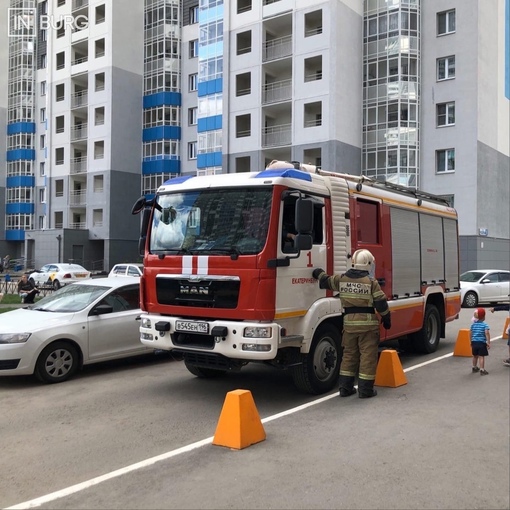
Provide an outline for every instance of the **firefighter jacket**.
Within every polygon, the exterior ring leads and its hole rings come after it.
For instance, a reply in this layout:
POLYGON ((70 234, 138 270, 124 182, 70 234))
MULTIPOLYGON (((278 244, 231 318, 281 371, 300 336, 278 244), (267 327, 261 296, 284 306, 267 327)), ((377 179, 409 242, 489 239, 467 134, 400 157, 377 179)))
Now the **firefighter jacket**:
POLYGON ((379 322, 375 312, 377 312, 388 321, 390 312, 386 298, 377 281, 368 275, 368 271, 363 271, 354 269, 350 269, 345 274, 329 276, 323 271, 318 278, 320 287, 339 292, 339 296, 344 310, 344 331, 353 333, 373 331, 379 329, 379 322))

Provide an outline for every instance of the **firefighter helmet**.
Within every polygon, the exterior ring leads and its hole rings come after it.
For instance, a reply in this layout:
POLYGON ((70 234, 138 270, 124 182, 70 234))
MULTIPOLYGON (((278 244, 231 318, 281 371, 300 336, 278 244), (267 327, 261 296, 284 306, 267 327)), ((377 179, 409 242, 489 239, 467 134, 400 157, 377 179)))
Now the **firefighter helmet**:
POLYGON ((359 249, 353 254, 352 259, 352 268, 360 270, 370 271, 371 268, 375 260, 371 252, 365 249, 359 249))

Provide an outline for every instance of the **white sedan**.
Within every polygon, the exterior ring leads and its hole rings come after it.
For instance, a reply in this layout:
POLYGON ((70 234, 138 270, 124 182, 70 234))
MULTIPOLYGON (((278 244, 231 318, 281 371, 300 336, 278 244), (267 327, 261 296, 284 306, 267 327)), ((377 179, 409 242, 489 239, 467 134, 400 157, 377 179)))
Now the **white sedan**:
POLYGON ((493 269, 491 270, 470 270, 460 275, 461 301, 463 307, 476 307, 480 303, 488 303, 493 304, 502 303, 508 303, 510 299, 510 271, 493 269))
POLYGON ((35 374, 42 382, 51 383, 63 382, 73 376, 81 366, 103 361, 150 353, 154 351, 141 343, 138 318, 141 312, 139 305, 139 278, 135 277, 90 279, 67 286, 31 305, 12 311, 0 314, 0 376, 35 374))
POLYGON ((143 264, 139 263, 124 263, 120 264, 115 264, 108 275, 109 277, 116 276, 136 276, 140 277, 143 273, 143 264))
POLYGON ((47 285, 51 286, 56 290, 65 285, 86 279, 91 278, 91 273, 79 264, 63 263, 56 263, 54 264, 47 264, 40 269, 35 271, 29 275, 29 280, 32 280, 36 286, 47 285))

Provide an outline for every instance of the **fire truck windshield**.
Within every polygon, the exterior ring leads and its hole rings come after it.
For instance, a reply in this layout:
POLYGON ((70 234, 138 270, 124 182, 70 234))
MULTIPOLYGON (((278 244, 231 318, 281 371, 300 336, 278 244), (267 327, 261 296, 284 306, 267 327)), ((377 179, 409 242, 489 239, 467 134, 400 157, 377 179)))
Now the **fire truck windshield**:
POLYGON ((192 190, 183 192, 158 195, 156 202, 150 234, 150 253, 252 254, 260 253, 266 242, 271 206, 272 188, 261 189, 255 188, 240 189, 236 188, 215 188, 204 190, 192 190))

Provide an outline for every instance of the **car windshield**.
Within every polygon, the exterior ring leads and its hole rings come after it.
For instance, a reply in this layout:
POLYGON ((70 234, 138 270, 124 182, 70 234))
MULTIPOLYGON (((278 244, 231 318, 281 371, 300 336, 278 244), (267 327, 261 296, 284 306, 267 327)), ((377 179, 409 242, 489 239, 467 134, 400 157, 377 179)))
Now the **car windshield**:
POLYGON ((195 254, 200 253, 217 254, 255 254, 261 251, 266 241, 269 223, 272 190, 268 188, 260 189, 250 188, 248 189, 217 189, 195 190, 158 196, 154 212, 151 233, 150 249, 152 253, 184 253, 195 254))
POLYGON ((103 286, 87 285, 72 284, 58 290, 42 299, 28 308, 41 311, 65 313, 81 311, 103 294, 108 288, 103 286))
POLYGON ((474 271, 469 271, 460 275, 460 281, 465 282, 476 282, 480 280, 485 273, 484 272, 474 271))

